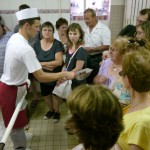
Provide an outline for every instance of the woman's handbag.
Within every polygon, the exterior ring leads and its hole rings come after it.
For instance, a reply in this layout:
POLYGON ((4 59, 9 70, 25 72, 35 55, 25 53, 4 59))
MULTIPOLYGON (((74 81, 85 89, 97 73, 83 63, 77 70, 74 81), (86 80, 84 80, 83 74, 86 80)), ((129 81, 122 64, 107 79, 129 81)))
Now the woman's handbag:
MULTIPOLYGON (((64 99, 68 99, 67 98, 71 92, 72 90, 71 86, 72 82, 72 80, 66 80, 66 81, 59 85, 56 85, 52 93, 64 99)), ((72 59, 76 53, 78 49, 74 52, 74 53, 70 59, 68 64, 66 68, 66 71, 69 66, 72 59)))
POLYGON ((72 90, 71 86, 72 82, 72 80, 66 80, 66 81, 59 85, 56 85, 52 93, 64 99, 68 99, 67 98, 71 92, 72 90))

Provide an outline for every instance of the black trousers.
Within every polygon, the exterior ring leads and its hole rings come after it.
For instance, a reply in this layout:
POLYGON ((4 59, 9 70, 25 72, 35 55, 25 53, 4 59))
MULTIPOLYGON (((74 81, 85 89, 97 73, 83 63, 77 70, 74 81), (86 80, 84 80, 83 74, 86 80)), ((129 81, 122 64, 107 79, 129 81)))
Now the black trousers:
POLYGON ((87 80, 87 84, 93 84, 93 80, 96 75, 98 74, 100 66, 99 64, 102 60, 102 53, 98 53, 100 54, 92 55, 88 55, 87 63, 87 67, 93 69, 93 70, 89 77, 87 77, 86 82, 87 80))

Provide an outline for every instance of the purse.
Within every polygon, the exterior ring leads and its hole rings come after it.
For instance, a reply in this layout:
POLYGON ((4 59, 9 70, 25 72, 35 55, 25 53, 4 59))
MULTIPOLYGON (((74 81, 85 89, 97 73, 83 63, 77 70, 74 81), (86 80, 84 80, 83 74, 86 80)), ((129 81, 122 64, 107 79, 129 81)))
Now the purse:
MULTIPOLYGON (((71 84, 72 86, 72 80, 66 80, 66 81, 59 85, 56 85, 55 88, 54 88, 52 93, 64 99, 68 99, 67 98, 72 91, 71 84)), ((74 53, 70 59, 68 64, 66 68, 67 71, 67 67, 68 68, 70 64, 72 59, 75 55, 78 50, 78 48, 74 53)))
POLYGON ((66 80, 66 81, 59 85, 58 86, 56 85, 52 93, 64 99, 68 99, 67 98, 72 91, 71 84, 72 84, 72 80, 66 80))

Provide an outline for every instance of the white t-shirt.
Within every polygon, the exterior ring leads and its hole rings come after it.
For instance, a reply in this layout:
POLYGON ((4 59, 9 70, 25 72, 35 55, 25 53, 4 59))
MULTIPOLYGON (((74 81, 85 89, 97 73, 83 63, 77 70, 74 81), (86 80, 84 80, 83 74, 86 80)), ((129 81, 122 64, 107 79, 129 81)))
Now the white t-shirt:
POLYGON ((84 150, 84 148, 83 144, 80 144, 78 145, 71 150, 84 150))
POLYGON ((0 80, 8 85, 18 85, 22 84, 27 81, 28 77, 28 73, 32 73, 42 68, 39 62, 36 57, 35 53, 33 49, 28 43, 28 42, 23 36, 18 33, 17 33, 13 35, 12 35, 7 44, 6 49, 4 65, 4 72, 0 80))
MULTIPOLYGON (((98 22, 91 32, 90 33, 89 28, 87 25, 84 30, 85 32, 85 47, 97 47, 103 45, 110 45, 111 43, 111 33, 109 28, 107 28, 109 27, 99 21, 98 22)), ((97 54, 100 52, 95 52, 93 53, 92 54, 92 55, 97 54)))
POLYGON ((57 29, 54 34, 54 38, 58 40, 59 41, 61 41, 58 34, 58 33, 57 29))

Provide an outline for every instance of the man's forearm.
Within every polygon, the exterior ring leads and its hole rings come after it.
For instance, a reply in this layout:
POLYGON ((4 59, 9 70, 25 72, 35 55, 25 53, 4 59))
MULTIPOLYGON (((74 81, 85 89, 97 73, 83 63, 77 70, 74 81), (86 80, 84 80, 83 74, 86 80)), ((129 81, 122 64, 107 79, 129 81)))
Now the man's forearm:
POLYGON ((97 52, 102 52, 109 49, 109 45, 103 45, 101 46, 93 47, 89 47, 85 48, 88 53, 97 52))
POLYGON ((76 73, 70 72, 65 72, 67 71, 55 73, 47 73, 42 71, 42 69, 41 69, 39 70, 38 70, 34 72, 33 71, 33 75, 37 78, 36 79, 40 81, 38 82, 44 82, 42 83, 55 81, 61 78, 72 79, 74 78, 75 74, 76 73))
POLYGON ((109 45, 103 45, 101 46, 93 47, 93 52, 101 52, 109 49, 109 45))

